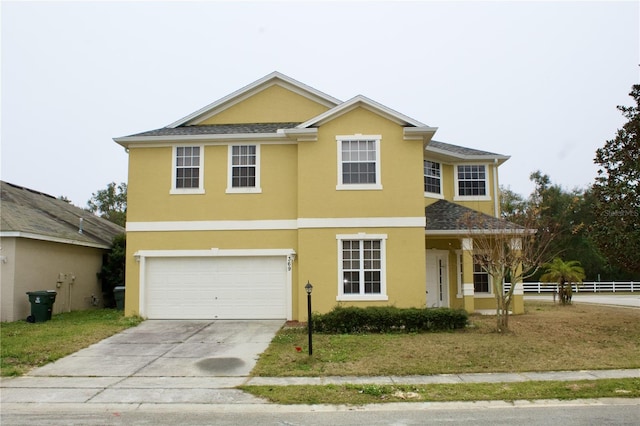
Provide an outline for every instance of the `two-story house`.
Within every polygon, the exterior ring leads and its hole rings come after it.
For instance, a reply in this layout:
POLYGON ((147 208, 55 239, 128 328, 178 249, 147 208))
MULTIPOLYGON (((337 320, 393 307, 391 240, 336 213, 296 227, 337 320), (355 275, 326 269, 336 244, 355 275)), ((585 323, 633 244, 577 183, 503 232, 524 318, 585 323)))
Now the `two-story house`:
MULTIPOLYGON (((129 152, 126 297, 125 314, 160 319, 204 319, 275 318, 306 321, 306 282, 313 284, 313 311, 327 312, 337 305, 418 307, 449 306, 472 311, 496 308, 487 276, 473 264, 473 242, 458 220, 469 211, 481 213, 489 222, 499 216, 498 167, 509 157, 431 140, 437 130, 361 95, 343 102, 284 75, 275 72, 163 128, 113 139, 129 152)), ((513 309, 522 310, 521 294, 513 309)))

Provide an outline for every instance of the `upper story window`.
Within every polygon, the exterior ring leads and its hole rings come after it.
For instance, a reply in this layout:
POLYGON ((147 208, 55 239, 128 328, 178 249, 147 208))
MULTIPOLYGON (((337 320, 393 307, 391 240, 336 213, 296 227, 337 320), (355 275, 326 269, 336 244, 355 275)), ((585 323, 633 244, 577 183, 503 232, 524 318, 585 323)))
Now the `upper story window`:
POLYGON ((385 278, 385 249, 386 235, 375 235, 357 234, 355 235, 338 235, 339 279, 338 300, 387 300, 385 278))
POLYGON ((424 160, 424 189, 425 195, 434 196, 434 195, 439 198, 442 198, 442 190, 441 167, 440 163, 427 160, 424 160))
POLYGON ((203 148, 200 146, 174 146, 172 186, 171 193, 203 193, 203 161, 202 156, 203 148))
POLYGON ((488 189, 487 169, 485 165, 458 165, 455 177, 456 191, 456 195, 453 199, 462 200, 466 199, 483 200, 489 200, 488 189))
POLYGON ((381 137, 378 135, 352 135, 350 136, 339 136, 336 138, 338 143, 338 182, 337 189, 347 190, 348 189, 360 190, 367 189, 382 189, 380 174, 380 141, 381 137))
POLYGON ((229 173, 227 193, 250 193, 261 192, 260 183, 260 145, 233 145, 229 147, 229 173))

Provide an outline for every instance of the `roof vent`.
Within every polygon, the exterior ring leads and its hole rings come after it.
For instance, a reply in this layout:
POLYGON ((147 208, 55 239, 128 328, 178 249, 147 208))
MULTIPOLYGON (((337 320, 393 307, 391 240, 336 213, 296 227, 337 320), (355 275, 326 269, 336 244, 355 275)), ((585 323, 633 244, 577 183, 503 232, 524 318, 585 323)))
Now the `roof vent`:
POLYGON ((79 218, 79 228, 78 232, 81 234, 83 234, 83 218, 79 218))

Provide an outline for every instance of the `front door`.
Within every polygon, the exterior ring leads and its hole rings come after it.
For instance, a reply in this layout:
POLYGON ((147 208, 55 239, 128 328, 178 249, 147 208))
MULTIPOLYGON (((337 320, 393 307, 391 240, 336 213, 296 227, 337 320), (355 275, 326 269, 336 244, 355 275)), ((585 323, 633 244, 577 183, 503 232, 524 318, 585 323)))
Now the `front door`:
POLYGON ((440 250, 434 250, 428 249, 426 252, 426 274, 427 280, 426 285, 427 299, 427 307, 449 307, 448 282, 448 251, 440 250))

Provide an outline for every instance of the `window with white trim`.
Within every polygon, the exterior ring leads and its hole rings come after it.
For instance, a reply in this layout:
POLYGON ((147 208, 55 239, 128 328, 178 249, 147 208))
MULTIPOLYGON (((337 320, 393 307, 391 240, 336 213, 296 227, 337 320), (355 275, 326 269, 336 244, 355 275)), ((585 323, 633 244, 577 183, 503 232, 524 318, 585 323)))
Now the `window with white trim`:
POLYGON ((354 235, 338 235, 339 273, 339 283, 338 300, 387 300, 385 278, 385 249, 386 235, 375 235, 358 234, 354 235))
POLYGON ((338 182, 337 189, 382 189, 380 175, 380 141, 381 137, 378 135, 352 135, 350 136, 339 136, 336 138, 338 143, 338 182))
POLYGON ((456 250, 456 268, 457 274, 456 272, 457 284, 457 297, 459 298, 463 296, 462 286, 464 274, 463 273, 464 270, 463 265, 463 254, 462 250, 456 250))
POLYGON ((229 172, 227 193, 233 193, 261 192, 260 185, 260 145, 231 145, 229 148, 229 172))
POLYGON ((487 272, 482 266, 481 255, 474 255, 473 277, 474 291, 476 293, 490 293, 489 276, 487 272))
POLYGON ((173 152, 173 161, 172 184, 171 193, 203 193, 203 160, 202 155, 203 151, 203 147, 199 146, 175 146, 173 152))
POLYGON ((487 186, 487 176, 486 165, 457 165, 456 182, 457 192, 457 196, 462 197, 485 197, 488 195, 487 186))
POLYGON ((437 196, 442 196, 441 181, 441 163, 435 162, 428 160, 423 160, 424 168, 424 190, 425 194, 437 194, 437 196))

